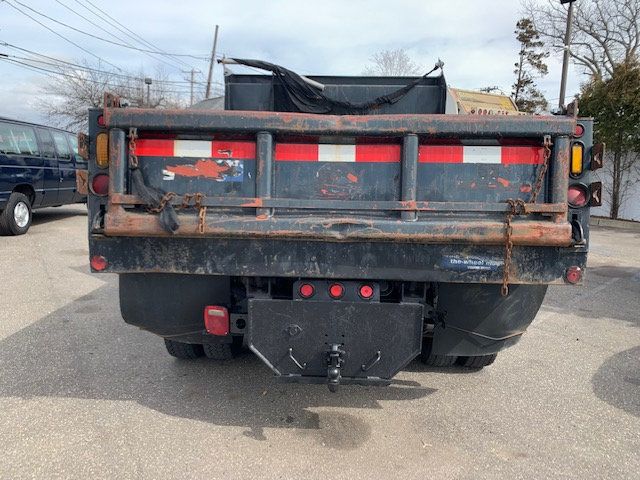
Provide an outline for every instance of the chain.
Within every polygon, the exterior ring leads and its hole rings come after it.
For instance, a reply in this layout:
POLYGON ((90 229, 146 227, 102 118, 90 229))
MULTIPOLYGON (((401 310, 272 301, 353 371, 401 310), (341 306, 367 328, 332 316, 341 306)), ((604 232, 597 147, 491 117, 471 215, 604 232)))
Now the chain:
POLYGON ((129 130, 129 163, 131 168, 136 169, 139 165, 136 150, 137 129, 132 126, 129 130))
POLYGON ((529 198, 529 203, 536 203, 539 194, 542 188, 544 181, 545 176, 548 169, 548 166, 551 155, 551 149, 552 143, 550 135, 545 135, 543 141, 543 146, 544 150, 543 157, 543 161, 538 171, 536 181, 532 190, 530 200, 529 198))
POLYGON ((199 210, 198 221, 198 230, 200 234, 204 234, 205 232, 206 216, 207 207, 205 206, 201 206, 199 210))
MULTIPOLYGON (((509 293, 509 287, 512 264, 513 243, 512 238, 513 229, 512 224, 513 217, 517 215, 522 215, 527 213, 527 205, 522 199, 508 199, 507 203, 509 207, 505 217, 505 246, 503 270, 503 276, 501 290, 501 295, 506 297, 509 293)), ((535 183, 532 189, 530 198, 528 203, 536 203, 538 197, 541 192, 551 155, 551 149, 552 143, 550 135, 545 135, 543 141, 543 161, 538 171, 535 183)))
POLYGON ((172 201, 177 195, 173 192, 169 192, 165 194, 164 194, 160 201, 159 205, 157 207, 153 208, 148 208, 148 211, 154 213, 159 213, 164 209, 166 205, 172 201))

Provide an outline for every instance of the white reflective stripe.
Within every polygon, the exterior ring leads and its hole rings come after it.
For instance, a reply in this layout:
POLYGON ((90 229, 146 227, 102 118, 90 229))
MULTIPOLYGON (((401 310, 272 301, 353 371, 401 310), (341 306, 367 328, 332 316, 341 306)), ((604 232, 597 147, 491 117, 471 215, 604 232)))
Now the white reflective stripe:
POLYGON ((212 141, 183 140, 174 140, 174 157, 198 157, 211 158, 212 154, 212 141))
POLYGON ((501 146, 463 146, 463 163, 491 163, 501 164, 501 146))
POLYGON ((319 144, 318 153, 318 161, 323 162, 356 162, 356 145, 332 144, 319 144))

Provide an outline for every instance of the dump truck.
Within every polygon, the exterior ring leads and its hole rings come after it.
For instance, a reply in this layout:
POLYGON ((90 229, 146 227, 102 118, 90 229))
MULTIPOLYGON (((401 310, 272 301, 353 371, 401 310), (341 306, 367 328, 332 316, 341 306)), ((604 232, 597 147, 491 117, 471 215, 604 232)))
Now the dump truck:
POLYGON ((182 360, 205 356, 228 361, 247 347, 284 382, 326 383, 332 391, 340 384, 386 385, 417 356, 431 367, 482 368, 493 363, 498 352, 517 343, 539 310, 549 285, 582 285, 589 246, 589 209, 600 201, 600 185, 591 182, 591 172, 602 165, 602 147, 593 144, 593 119, 578 118, 575 107, 554 116, 465 115, 452 113, 441 65, 422 77, 386 77, 304 76, 268 62, 234 59, 238 63, 267 71, 266 75, 226 73, 224 111, 130 108, 115 96, 105 95, 104 108, 89 110, 89 135, 81 137, 81 149, 89 160, 88 231, 91 271, 118 274, 120 309, 125 322, 163 337, 168 353, 182 360))

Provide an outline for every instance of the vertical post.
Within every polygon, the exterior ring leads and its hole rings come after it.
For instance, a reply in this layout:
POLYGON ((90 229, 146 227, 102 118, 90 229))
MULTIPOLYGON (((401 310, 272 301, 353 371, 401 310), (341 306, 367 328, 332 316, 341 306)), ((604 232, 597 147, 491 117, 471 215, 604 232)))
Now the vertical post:
POLYGON ((218 31, 219 27, 217 24, 215 27, 214 38, 211 56, 208 76, 206 88, 205 99, 208 99, 210 95, 211 85, 212 79, 213 67, 215 62, 215 58, 217 43, 218 31))
POLYGON ((562 72, 559 100, 559 106, 560 110, 564 110, 566 87, 570 49, 571 34, 573 13, 573 4, 575 0, 564 0, 560 3, 569 3, 566 28, 564 42, 564 50, 562 72))
MULTIPOLYGON (((401 200, 404 202, 415 202, 417 193, 417 178, 418 156, 419 147, 418 136, 415 134, 409 134, 403 137, 401 172, 401 200)), ((417 221, 417 211, 401 211, 401 219, 404 221, 417 221)))
POLYGON ((110 129, 109 134, 109 190, 111 194, 123 194, 125 191, 125 177, 127 169, 127 147, 124 129, 110 129))
MULTIPOLYGON (((569 171, 570 147, 570 140, 568 136, 560 136, 555 139, 553 162, 551 163, 552 171, 551 203, 563 204, 567 204, 568 183, 569 171)), ((567 216, 563 214, 563 219, 567 216)))
POLYGON ((194 102, 194 77, 195 71, 192 67, 191 71, 190 82, 190 106, 192 106, 194 102))
MULTIPOLYGON (((271 198, 273 182, 273 137, 271 133, 267 132, 261 132, 257 133, 256 158, 256 198, 271 198)), ((269 208, 257 208, 256 213, 257 216, 271 216, 273 211, 269 208)))

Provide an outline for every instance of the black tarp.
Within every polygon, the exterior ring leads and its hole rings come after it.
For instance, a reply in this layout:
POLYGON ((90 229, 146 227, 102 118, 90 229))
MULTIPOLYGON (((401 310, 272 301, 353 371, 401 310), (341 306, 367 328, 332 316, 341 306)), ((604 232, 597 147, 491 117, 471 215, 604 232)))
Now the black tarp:
POLYGON ((396 103, 415 87, 423 83, 426 77, 441 67, 441 63, 436 64, 432 70, 402 87, 388 94, 377 97, 369 101, 358 103, 353 103, 330 98, 321 91, 308 83, 298 74, 281 66, 258 60, 232 58, 239 64, 272 72, 282 85, 289 100, 299 112, 307 113, 344 115, 348 114, 357 115, 367 114, 385 105, 390 105, 396 103))

